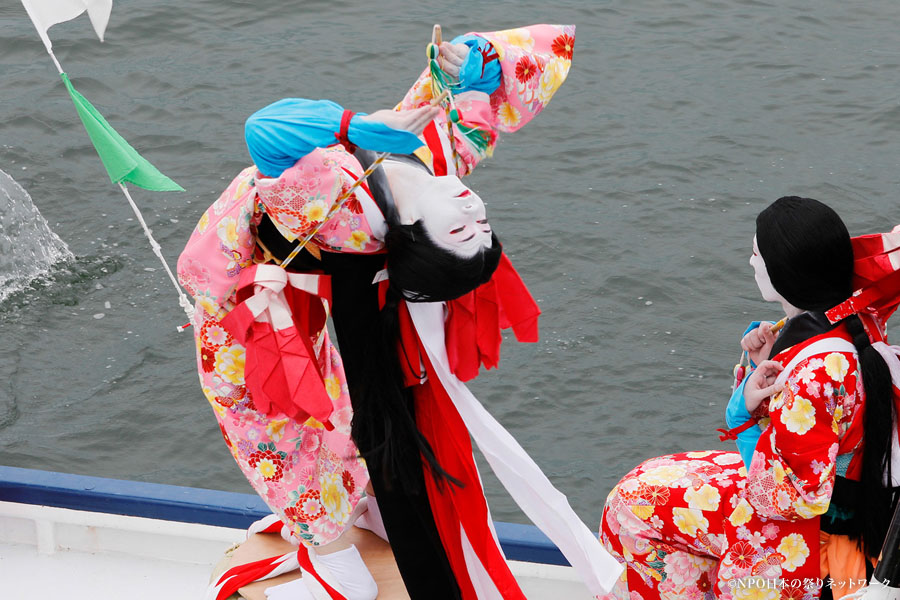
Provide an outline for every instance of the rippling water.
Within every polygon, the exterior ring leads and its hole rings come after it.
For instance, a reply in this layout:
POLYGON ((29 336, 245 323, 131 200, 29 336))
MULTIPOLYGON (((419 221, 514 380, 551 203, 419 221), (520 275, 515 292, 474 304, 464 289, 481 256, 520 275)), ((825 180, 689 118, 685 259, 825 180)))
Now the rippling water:
MULTIPOLYGON (((240 135, 247 114, 283 96, 325 97, 365 112, 394 105, 423 66, 431 23, 441 22, 446 35, 550 21, 577 24, 574 69, 547 111, 518 134, 506 136, 495 157, 469 180, 487 203, 494 227, 544 310, 540 344, 506 345, 500 369, 481 376, 472 387, 480 399, 517 437, 592 527, 598 522, 602 500, 620 476, 644 458, 673 451, 720 448, 714 429, 721 426, 740 334, 750 317, 778 318, 777 308, 759 301, 748 262, 756 212, 786 193, 816 197, 837 208, 854 234, 887 230, 900 221, 897 199, 900 113, 900 6, 894 1, 793 3, 751 0, 658 2, 646 0, 420 4, 325 1, 283 2, 278 12, 238 0, 119 1, 115 5, 104 45, 96 41, 86 17, 51 29, 56 53, 77 87, 136 148, 189 191, 180 195, 133 191, 172 264, 203 210, 249 160, 240 135)), ((175 296, 119 191, 109 183, 47 55, 20 4, 0 8, 0 166, 23 186, 76 258, 0 304, 0 464, 249 492, 224 445, 194 373, 192 338, 174 331, 184 320, 175 296)), ((485 478, 495 517, 516 522, 525 519, 490 475, 485 478)))

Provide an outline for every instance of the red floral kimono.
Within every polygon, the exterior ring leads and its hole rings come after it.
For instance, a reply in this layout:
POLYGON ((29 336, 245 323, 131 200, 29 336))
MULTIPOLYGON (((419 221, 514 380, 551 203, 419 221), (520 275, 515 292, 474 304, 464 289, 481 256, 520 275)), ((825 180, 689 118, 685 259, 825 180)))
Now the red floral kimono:
POLYGON ((763 429, 748 471, 738 453, 718 451, 690 452, 652 459, 636 467, 615 486, 607 500, 600 532, 606 547, 628 567, 609 598, 649 599, 654 598, 702 599, 707 598, 818 598, 821 590, 819 551, 819 517, 829 509, 836 474, 858 480, 864 394, 855 351, 843 325, 830 332, 808 339, 772 357, 786 366, 782 376, 786 389, 772 398, 758 426, 763 429))

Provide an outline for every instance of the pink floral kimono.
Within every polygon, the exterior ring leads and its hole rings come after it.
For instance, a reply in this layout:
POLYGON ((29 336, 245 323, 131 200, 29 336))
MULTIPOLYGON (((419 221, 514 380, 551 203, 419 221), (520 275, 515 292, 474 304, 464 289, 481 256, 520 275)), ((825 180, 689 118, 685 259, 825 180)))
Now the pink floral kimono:
MULTIPOLYGON (((340 356, 329 337, 324 319, 310 319, 314 324, 303 331, 332 409, 325 423, 311 416, 303 420, 260 410, 245 382, 245 349, 221 323, 240 302, 237 290, 247 285, 240 277, 263 258, 256 245, 256 227, 265 212, 287 240, 300 238, 325 221, 310 243, 312 252, 375 253, 383 251, 384 220, 366 186, 358 187, 350 201, 328 218, 335 200, 359 178, 363 170, 355 157, 338 145, 311 151, 276 179, 258 179, 256 166, 242 171, 201 218, 178 262, 179 279, 197 301, 194 324, 198 369, 204 394, 213 409, 227 445, 243 473, 263 499, 301 541, 310 546, 330 543, 346 528, 368 480, 365 465, 350 437, 351 405, 340 356)), ((575 28, 570 26, 541 25, 480 35, 494 44, 502 69, 502 84, 491 96, 474 90, 456 95, 456 104, 465 125, 485 132, 491 140, 486 150, 477 150, 454 128, 454 144, 459 159, 454 166, 444 114, 429 125, 423 135, 425 145, 415 153, 436 173, 451 171, 465 176, 494 149, 499 132, 515 132, 542 110, 566 77, 571 62, 575 28)), ((397 108, 418 107, 432 99, 427 70, 397 108)), ((319 283, 303 291, 313 298, 310 305, 328 317, 327 275, 319 283)), ((293 314, 294 321, 307 319, 308 315, 293 314)), ((283 292, 275 290, 269 296, 276 297, 283 292)))

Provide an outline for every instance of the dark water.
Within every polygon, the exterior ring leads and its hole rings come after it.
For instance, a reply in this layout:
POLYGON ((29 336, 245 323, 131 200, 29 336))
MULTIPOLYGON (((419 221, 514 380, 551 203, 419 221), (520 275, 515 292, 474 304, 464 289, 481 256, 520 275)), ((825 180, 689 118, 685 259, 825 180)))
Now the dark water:
MULTIPOLYGON (((603 499, 617 479, 643 458, 672 451, 723 448, 714 431, 722 423, 739 336, 750 317, 779 318, 777 308, 759 301, 748 262, 756 212, 781 194, 816 196, 838 209, 854 234, 888 230, 899 222, 900 142, 900 5, 893 1, 796 3, 745 1, 654 2, 643 0, 485 3, 466 0, 449 3, 312 1, 265 4, 232 0, 120 2, 115 5, 104 45, 96 41, 86 17, 51 29, 56 53, 77 87, 137 149, 189 191, 182 194, 133 193, 172 264, 203 210, 249 160, 241 138, 243 120, 256 109, 283 96, 326 97, 363 112, 393 106, 423 67, 431 23, 441 22, 447 35, 551 21, 578 25, 571 76, 546 111, 520 133, 506 137, 496 155, 469 180, 487 202, 494 228, 545 311, 540 344, 506 346, 500 370, 483 375, 472 387, 480 399, 517 437, 592 527, 598 522, 603 499)), ((51 64, 21 5, 0 6, 0 167, 20 183, 76 258, 0 304, 0 464, 249 492, 223 443, 194 373, 192 337, 173 330, 185 321, 172 290, 118 189, 110 185, 51 64)), ((489 473, 485 478, 495 517, 516 522, 524 519, 489 473)))

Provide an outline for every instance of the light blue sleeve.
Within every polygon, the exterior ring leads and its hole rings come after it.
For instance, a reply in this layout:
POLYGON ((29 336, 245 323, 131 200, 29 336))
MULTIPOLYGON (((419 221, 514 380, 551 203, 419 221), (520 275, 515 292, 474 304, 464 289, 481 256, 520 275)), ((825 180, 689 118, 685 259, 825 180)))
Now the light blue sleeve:
MULTIPOLYGON (((338 142, 335 135, 339 130, 344 109, 336 103, 325 100, 312 100, 297 98, 286 98, 259 110, 248 118, 245 125, 245 138, 250 155, 259 171, 269 177, 278 177, 305 155, 317 148, 330 146, 338 142)), ((420 139, 412 133, 391 128, 383 124, 359 119, 366 113, 358 113, 351 119, 348 129, 348 136, 351 142, 363 148, 375 151, 408 154, 423 145, 420 139)))
MULTIPOLYGON (((752 416, 747 409, 743 391, 749 377, 749 373, 747 373, 740 385, 736 387, 730 399, 726 409, 726 425, 731 429, 738 427, 750 420, 752 416)), ((737 435, 736 445, 745 465, 749 469, 751 460, 762 431, 757 425, 742 432, 737 435)), ((759 327, 762 321, 754 321, 746 329, 742 336, 759 327)))
POLYGON ((490 95, 498 88, 501 82, 501 70, 499 58, 495 58, 485 63, 483 58, 493 52, 493 46, 485 39, 472 34, 466 34, 453 39, 451 44, 466 44, 470 50, 460 69, 460 88, 457 93, 468 91, 479 91, 490 95))
MULTIPOLYGON (((726 409, 726 424, 729 429, 741 426, 753 417, 746 408, 746 402, 743 394, 747 379, 747 377, 733 392, 726 409)), ((737 434, 736 446, 748 470, 758 441, 762 432, 757 425, 737 434)))

